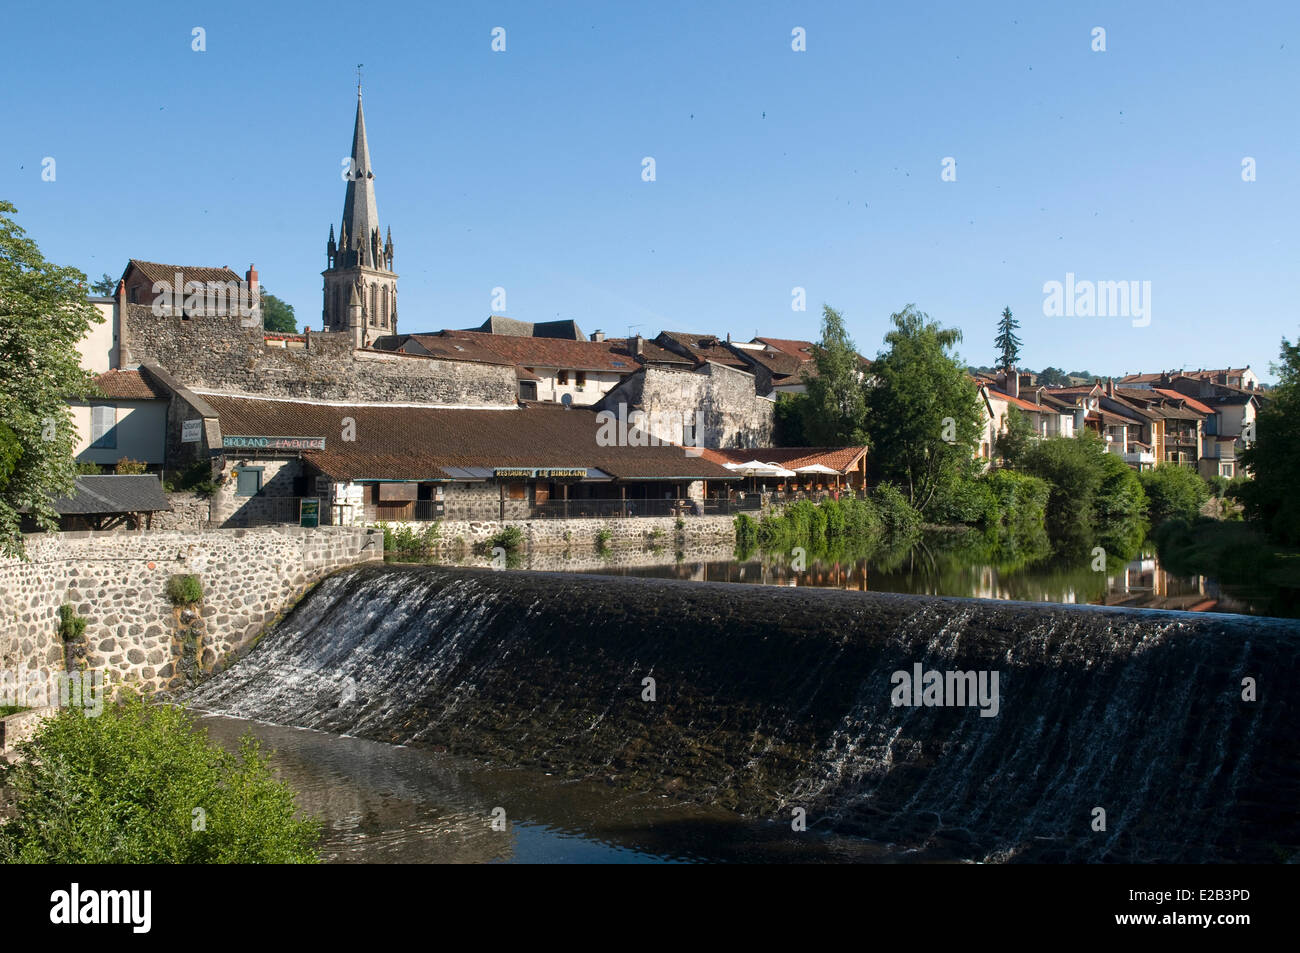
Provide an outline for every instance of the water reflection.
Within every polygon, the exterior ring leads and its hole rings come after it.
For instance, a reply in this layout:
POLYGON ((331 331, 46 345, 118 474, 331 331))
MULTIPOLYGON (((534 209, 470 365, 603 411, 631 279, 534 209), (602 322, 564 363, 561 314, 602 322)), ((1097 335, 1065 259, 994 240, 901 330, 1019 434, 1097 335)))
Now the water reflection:
POLYGON ((807 558, 805 568, 796 569, 790 556, 760 552, 743 559, 717 551, 704 554, 685 553, 681 559, 643 559, 640 564, 608 564, 595 568, 551 563, 544 553, 529 558, 527 568, 590 572, 687 580, 785 586, 807 586, 853 590, 1070 604, 1085 604, 1200 612, 1204 611, 1265 615, 1293 615, 1267 589, 1222 585, 1207 576, 1180 576, 1162 569, 1154 552, 1146 552, 1124 564, 1112 560, 1104 572, 1094 571, 1089 561, 1075 562, 1048 559, 1026 565, 982 562, 939 538, 929 537, 900 553, 896 551, 852 558, 807 558))

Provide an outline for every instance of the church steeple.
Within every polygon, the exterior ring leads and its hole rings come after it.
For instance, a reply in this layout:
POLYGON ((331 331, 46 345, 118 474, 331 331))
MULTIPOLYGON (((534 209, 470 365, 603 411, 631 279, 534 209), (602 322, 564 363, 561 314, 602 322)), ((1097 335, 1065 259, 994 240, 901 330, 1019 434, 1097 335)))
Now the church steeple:
POLYGON ((327 268, 325 273, 323 318, 325 331, 351 331, 358 346, 369 346, 376 337, 396 333, 396 275, 393 271, 394 256, 390 228, 386 241, 381 233, 360 87, 358 80, 356 112, 350 157, 345 176, 347 181, 342 219, 337 247, 333 243, 333 226, 327 248, 327 268))

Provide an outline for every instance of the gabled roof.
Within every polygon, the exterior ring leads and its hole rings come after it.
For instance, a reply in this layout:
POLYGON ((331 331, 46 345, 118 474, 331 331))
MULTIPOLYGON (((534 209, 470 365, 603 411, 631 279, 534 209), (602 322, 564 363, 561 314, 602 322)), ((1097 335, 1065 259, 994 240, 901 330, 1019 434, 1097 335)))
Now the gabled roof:
POLYGON ((233 281, 239 283, 244 277, 227 267, 214 268, 210 267, 163 264, 134 259, 130 259, 122 277, 125 278, 133 267, 151 282, 165 282, 170 286, 175 284, 177 272, 183 275, 182 283, 196 281, 206 285, 211 282, 223 284, 233 281))
POLYGON ((675 350, 690 356, 698 365, 708 361, 741 369, 749 369, 750 363, 735 353, 727 344, 726 338, 711 334, 704 334, 691 332, 663 331, 656 340, 669 350, 675 350))
POLYGON ((764 337, 755 337, 753 340, 801 361, 807 361, 813 358, 815 346, 814 342, 789 339, 784 339, 764 337))
POLYGON ((55 510, 61 515, 103 515, 165 511, 171 509, 157 476, 152 474, 134 475, 77 475, 74 493, 68 497, 57 497, 52 501, 55 510))
POLYGON ((1001 400, 1020 409, 1038 413, 1058 413, 1055 408, 1048 407, 1001 392, 985 384, 991 399, 1001 400))
POLYGON ((139 370, 114 369, 105 372, 95 377, 95 384, 103 397, 122 400, 141 400, 164 399, 169 396, 168 392, 139 370))
POLYGON ((449 480, 465 469, 506 467, 595 468, 623 480, 732 479, 736 476, 714 461, 690 455, 681 446, 602 446, 598 441, 602 421, 591 409, 543 403, 500 409, 468 409, 372 404, 325 404, 309 401, 204 395, 218 413, 223 436, 278 436, 325 437, 324 451, 304 451, 302 455, 334 480, 449 480), (355 442, 338 440, 340 415, 351 417, 356 423, 355 442))
POLYGON ((624 338, 614 338, 599 342, 583 340, 489 334, 472 331, 444 331, 437 335, 413 335, 424 345, 429 346, 436 342, 445 351, 458 345, 469 344, 514 364, 530 368, 544 367, 549 368, 611 372, 621 374, 630 374, 640 366, 624 338))
POLYGON ((1175 399, 1183 401, 1191 409, 1203 414, 1213 414, 1215 411, 1201 402, 1189 396, 1174 390, 1159 388, 1152 388, 1155 392, 1171 399, 1175 399))

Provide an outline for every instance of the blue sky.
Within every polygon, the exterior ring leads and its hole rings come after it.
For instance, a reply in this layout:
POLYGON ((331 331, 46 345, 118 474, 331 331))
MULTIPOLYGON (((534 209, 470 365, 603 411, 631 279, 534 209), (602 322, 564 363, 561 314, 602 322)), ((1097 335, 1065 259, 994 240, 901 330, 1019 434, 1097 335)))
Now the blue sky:
POLYGON ((393 232, 399 278, 399 331, 476 326, 490 313, 493 287, 506 288, 508 315, 530 321, 565 317, 612 335, 673 329, 816 339, 823 302, 842 310, 860 351, 875 355, 891 314, 909 302, 966 334, 958 353, 972 364, 992 364, 995 320, 1005 305, 1021 320, 1022 364, 1110 372, 1249 364, 1264 373, 1282 338, 1300 335, 1294 282, 1300 257, 1300 125, 1294 106, 1300 83, 1300 3, 1083 3, 363 3, 13 4, 6 13, 4 137, 0 144, 0 193, 51 260, 118 276, 129 258, 259 269, 264 284, 319 329, 325 238, 342 213, 340 161, 349 150, 355 103, 355 64, 364 63, 365 104, 381 222, 393 232), (1073 273, 1082 281, 1151 281, 1150 325, 1119 317, 1045 317, 1043 284, 1073 273), (807 289, 808 310, 792 311, 792 287, 807 289), (940 181, 943 158, 956 159, 956 181, 940 181), (506 52, 490 49, 495 26, 506 28, 506 52), (192 51, 192 27, 206 30, 206 52, 192 51), (641 180, 644 156, 656 159, 656 181, 641 180), (56 181, 41 181, 44 157, 56 159, 56 181), (1242 181, 1242 158, 1255 158, 1256 181, 1242 181), (806 30, 806 52, 791 50, 793 28, 806 30), (1106 52, 1092 51, 1096 26, 1106 29, 1106 52))

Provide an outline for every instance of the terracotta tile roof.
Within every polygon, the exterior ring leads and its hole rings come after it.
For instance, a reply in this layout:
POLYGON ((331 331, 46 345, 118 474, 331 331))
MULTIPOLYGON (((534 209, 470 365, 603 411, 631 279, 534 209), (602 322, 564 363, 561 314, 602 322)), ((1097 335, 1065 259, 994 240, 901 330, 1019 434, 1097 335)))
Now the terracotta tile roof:
POLYGON ((140 400, 163 399, 169 396, 167 391, 155 383, 139 370, 127 370, 115 369, 102 373, 95 378, 95 384, 104 397, 125 400, 140 400))
POLYGON ((1004 401, 1021 409, 1037 413, 1048 412, 1054 413, 1056 409, 1045 407, 1042 405, 998 391, 990 387, 989 392, 990 397, 1004 401))
POLYGON ((660 334, 660 339, 666 338, 678 345, 699 363, 708 361, 750 371, 750 364, 727 346, 725 337, 720 338, 716 335, 674 331, 665 331, 660 334))
POLYGON ((489 334, 472 331, 444 331, 437 335, 412 335, 427 347, 440 338, 444 342, 456 343, 435 345, 449 347, 469 342, 486 352, 495 354, 510 363, 532 368, 541 367, 578 370, 604 371, 628 375, 641 366, 628 347, 625 339, 608 339, 602 342, 489 334))
POLYGON ((131 259, 128 264, 127 271, 134 267, 151 282, 162 281, 174 285, 176 273, 181 273, 185 282, 196 281, 206 284, 210 282, 225 283, 231 281, 240 282, 244 277, 227 267, 218 268, 197 266, 171 265, 131 259))
POLYGON ((754 341, 764 344, 787 355, 802 361, 812 360, 814 351, 814 342, 789 339, 783 339, 763 337, 755 337, 754 341))
POLYGON ((763 462, 775 463, 787 469, 794 469, 815 464, 822 464, 843 473, 853 469, 868 449, 864 446, 854 447, 726 448, 722 449, 706 449, 702 451, 705 457, 718 463, 742 463, 757 459, 763 462))
POLYGON ((223 436, 293 436, 326 438, 324 451, 306 451, 303 455, 335 480, 432 480, 449 478, 447 467, 506 467, 597 468, 620 479, 733 479, 734 474, 704 456, 689 456, 682 447, 604 447, 597 444, 598 422, 596 412, 583 408, 564 409, 557 405, 541 403, 510 409, 491 410, 320 403, 204 395, 218 413, 223 436), (356 441, 340 441, 342 417, 354 420, 356 441))
POLYGON ((372 345, 378 350, 392 350, 449 360, 502 365, 514 364, 512 360, 467 338, 454 338, 433 334, 386 335, 375 340, 372 345))
POLYGON ((1214 410, 1197 400, 1181 393, 1177 391, 1159 388, 1152 388, 1155 392, 1163 395, 1171 399, 1176 399, 1185 402, 1188 407, 1203 414, 1215 414, 1214 410))

